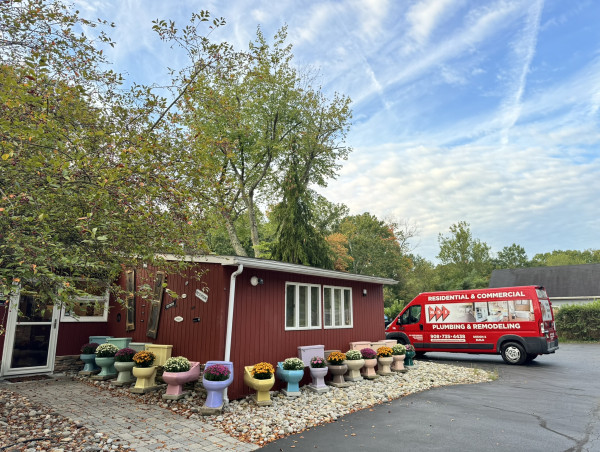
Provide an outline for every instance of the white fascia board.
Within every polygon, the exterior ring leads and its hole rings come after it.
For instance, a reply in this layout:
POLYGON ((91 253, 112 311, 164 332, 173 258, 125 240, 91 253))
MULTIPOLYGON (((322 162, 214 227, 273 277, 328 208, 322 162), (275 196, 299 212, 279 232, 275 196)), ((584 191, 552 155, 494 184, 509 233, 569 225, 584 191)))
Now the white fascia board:
POLYGON ((313 267, 270 260, 253 258, 238 256, 226 256, 208 255, 186 256, 162 255, 167 260, 182 260, 188 262, 208 263, 219 264, 226 266, 233 266, 242 265, 246 268, 250 268, 275 271, 293 273, 314 276, 331 278, 369 283, 377 284, 392 285, 399 284, 394 279, 348 273, 333 270, 321 269, 313 267))

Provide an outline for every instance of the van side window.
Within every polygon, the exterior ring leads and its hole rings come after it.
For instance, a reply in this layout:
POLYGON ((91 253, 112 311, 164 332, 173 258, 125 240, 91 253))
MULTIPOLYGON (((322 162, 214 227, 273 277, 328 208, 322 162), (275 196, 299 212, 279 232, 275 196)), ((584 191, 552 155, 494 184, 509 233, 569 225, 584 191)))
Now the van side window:
POLYGON ((421 311, 421 305, 414 305, 405 311, 400 318, 400 324, 404 325, 417 323, 420 321, 421 311))

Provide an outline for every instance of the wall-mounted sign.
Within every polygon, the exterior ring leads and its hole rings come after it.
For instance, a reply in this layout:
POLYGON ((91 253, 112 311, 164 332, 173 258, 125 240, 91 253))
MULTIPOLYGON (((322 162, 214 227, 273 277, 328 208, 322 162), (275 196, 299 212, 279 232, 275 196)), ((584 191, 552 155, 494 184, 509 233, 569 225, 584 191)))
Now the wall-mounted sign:
POLYGON ((178 316, 174 318, 174 321, 179 323, 183 321, 184 320, 183 317, 179 316, 178 316))
POLYGON ((181 295, 182 300, 183 299, 187 298, 187 293, 186 295, 185 293, 181 295))
POLYGON ((167 304, 166 304, 164 309, 166 310, 172 308, 176 306, 176 300, 173 300, 173 301, 167 304))
POLYGON ((207 294, 199 289, 196 289, 195 294, 196 297, 200 299, 204 302, 206 303, 208 300, 208 294, 207 294))

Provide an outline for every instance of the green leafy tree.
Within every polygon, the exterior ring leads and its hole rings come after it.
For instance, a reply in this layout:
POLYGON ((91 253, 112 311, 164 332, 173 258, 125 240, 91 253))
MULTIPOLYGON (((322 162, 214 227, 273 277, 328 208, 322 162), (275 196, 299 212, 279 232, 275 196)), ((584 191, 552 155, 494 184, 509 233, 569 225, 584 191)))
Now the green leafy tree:
POLYGON ((524 248, 521 246, 514 243, 512 245, 504 247, 498 254, 495 264, 496 268, 517 268, 528 267, 530 263, 524 248))
POLYGON ((470 226, 467 222, 462 221, 450 227, 450 236, 439 234, 438 239, 440 250, 437 257, 442 262, 438 269, 441 280, 441 289, 445 290, 474 288, 487 286, 487 281, 491 272, 492 263, 490 253, 490 248, 486 243, 472 237, 470 226))
POLYGON ((531 266, 550 266, 571 265, 575 265, 596 263, 600 263, 600 250, 587 249, 583 251, 573 250, 555 250, 551 252, 536 254, 531 261, 531 266))
MULTIPOLYGON (((331 101, 299 74, 292 64, 291 46, 286 44, 287 33, 285 27, 276 34, 273 44, 269 44, 259 28, 256 39, 245 52, 237 52, 228 46, 216 50, 211 64, 203 65, 202 71, 198 73, 196 63, 180 75, 180 84, 190 80, 188 89, 178 105, 186 135, 177 164, 181 168, 178 172, 188 178, 192 186, 205 186, 196 193, 195 205, 209 206, 221 218, 236 254, 247 255, 234 226, 238 218, 247 221, 255 257, 259 257, 263 248, 260 237, 257 204, 262 203, 273 205, 289 194, 282 183, 292 169, 305 192, 311 184, 324 185, 328 178, 335 176, 340 160, 347 156, 349 149, 343 144, 350 116, 349 99, 335 94, 331 101)), ((193 54, 195 31, 185 27, 182 35, 175 32, 171 33, 171 38, 176 39, 193 54)))
POLYGON ((167 172, 167 158, 171 144, 168 131, 152 125, 151 116, 166 105, 141 86, 129 94, 121 89, 121 77, 106 68, 101 46, 113 44, 102 30, 95 42, 80 33, 81 28, 111 26, 105 22, 86 20, 59 1, 25 0, 0 4, 0 194, 0 292, 10 293, 16 285, 33 284, 43 301, 60 302, 69 306, 73 295, 82 293, 72 284, 73 278, 99 278, 109 282, 121 271, 122 265, 134 265, 140 261, 153 262, 158 252, 181 253, 182 245, 196 250, 201 247, 201 219, 194 218, 188 210, 189 198, 187 191, 167 172))

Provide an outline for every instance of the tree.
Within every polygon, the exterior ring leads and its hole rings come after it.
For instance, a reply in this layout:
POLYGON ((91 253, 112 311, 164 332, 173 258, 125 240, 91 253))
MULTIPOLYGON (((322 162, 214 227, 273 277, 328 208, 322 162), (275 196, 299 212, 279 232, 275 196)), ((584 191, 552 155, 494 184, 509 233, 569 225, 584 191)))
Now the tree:
POLYGON ((486 243, 472 237, 470 226, 467 222, 462 221, 451 226, 449 236, 437 235, 440 248, 438 256, 442 264, 438 269, 442 276, 442 289, 446 290, 485 287, 491 271, 491 265, 490 248, 486 243))
POLYGON ((571 265, 575 265, 596 263, 600 263, 600 250, 587 249, 583 251, 575 250, 555 250, 551 252, 536 254, 531 261, 531 266, 548 266, 571 265))
POLYGON ((272 218, 277 225, 276 238, 271 256, 272 259, 298 264, 308 265, 321 268, 334 268, 328 245, 323 236, 312 224, 312 216, 310 206, 310 196, 303 185, 299 181, 297 173, 292 169, 284 182, 284 197, 281 203, 275 207, 272 218))
POLYGON ((513 243, 512 245, 504 247, 498 254, 496 262, 496 268, 520 268, 529 266, 529 261, 526 253, 523 247, 513 243))
MULTIPOLYGON (((193 179, 189 184, 197 186, 204 181, 204 189, 197 191, 196 205, 209 205, 221 218, 226 228, 233 248, 237 254, 246 255, 234 225, 238 218, 246 218, 256 258, 261 255, 261 243, 257 218, 259 202, 274 205, 284 197, 286 187, 281 183, 292 171, 305 192, 310 184, 325 185, 327 179, 336 175, 339 160, 346 158, 349 150, 343 143, 351 114, 348 97, 335 95, 330 101, 306 79, 301 77, 291 63, 292 57, 291 46, 285 44, 287 32, 284 27, 276 35, 271 46, 258 28, 256 40, 250 44, 248 51, 237 52, 230 48, 221 48, 213 58, 214 64, 204 66, 202 73, 195 72, 196 64, 179 75, 184 83, 191 78, 190 73, 195 74, 189 89, 178 106, 181 113, 181 122, 187 131, 186 143, 178 159, 179 173, 193 179), (184 169, 195 168, 191 172, 184 169)), ((184 46, 194 46, 193 33, 186 29, 180 41, 184 46)))
POLYGON ((195 250, 201 247, 201 222, 191 216, 187 191, 165 168, 171 143, 165 130, 150 132, 153 114, 165 105, 141 86, 129 94, 120 88, 121 77, 106 68, 101 45, 113 45, 102 30, 96 42, 77 32, 81 28, 110 25, 103 21, 88 21, 59 2, 43 0, 25 0, 20 2, 2 2, 0 8, 0 156, 0 292, 9 293, 18 285, 33 285, 41 300, 70 306, 73 294, 82 294, 73 283, 74 279, 98 278, 111 282, 124 265, 135 265, 141 261, 156 262, 157 253, 182 253, 182 244, 195 250))

